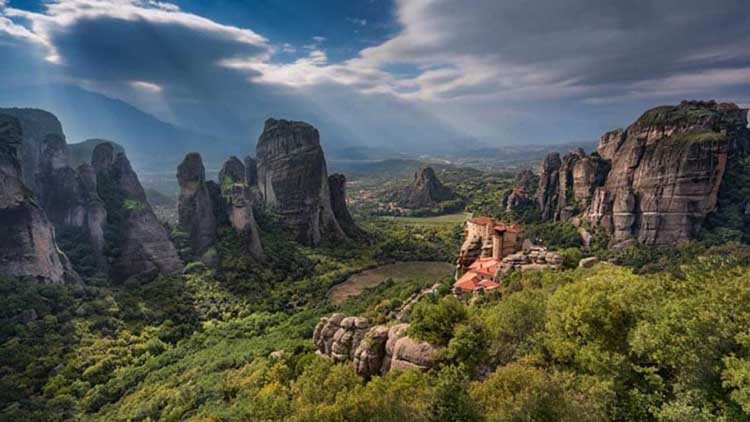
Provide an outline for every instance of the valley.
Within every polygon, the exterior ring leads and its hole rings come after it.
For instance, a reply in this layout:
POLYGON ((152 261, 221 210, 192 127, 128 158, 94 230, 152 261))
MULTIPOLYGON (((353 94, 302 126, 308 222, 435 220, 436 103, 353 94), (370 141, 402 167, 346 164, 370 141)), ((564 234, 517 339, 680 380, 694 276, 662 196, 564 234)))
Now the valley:
POLYGON ((0 0, 0 422, 748 422, 750 417, 750 25, 747 1, 447 0, 211 0, 0 0))

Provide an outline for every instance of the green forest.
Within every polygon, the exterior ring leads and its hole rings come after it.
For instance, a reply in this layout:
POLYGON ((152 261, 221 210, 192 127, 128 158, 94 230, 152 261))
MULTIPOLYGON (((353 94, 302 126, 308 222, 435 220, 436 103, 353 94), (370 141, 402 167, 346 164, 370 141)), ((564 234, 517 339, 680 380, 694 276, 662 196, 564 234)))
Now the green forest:
MULTIPOLYGON (((230 229, 223 233, 217 248, 222 260, 217 271, 199 264, 191 265, 183 276, 161 276, 153 282, 135 286, 112 285, 104 279, 74 286, 40 285, 4 280, 0 286, 2 326, 0 406, 3 420, 210 421, 401 421, 405 420, 474 421, 656 420, 661 421, 747 420, 750 410, 750 249, 737 243, 718 247, 695 243, 668 252, 629 250, 621 253, 622 265, 601 264, 591 269, 570 268, 560 272, 514 273, 498 292, 465 302, 449 294, 452 280, 386 282, 335 307, 326 300, 326 290, 358 271, 381 263, 407 259, 452 261, 461 239, 461 224, 415 225, 370 218, 363 226, 377 237, 372 244, 339 244, 310 249, 290 241, 267 214, 259 217, 269 262, 260 263, 242 252, 242 245, 230 229), (388 324, 388 314, 412 294, 436 281, 444 286, 411 310, 409 334, 439 346, 438 366, 427 372, 393 371, 367 381, 356 375, 350 364, 336 364, 314 352, 310 336, 319 318, 336 311, 388 324)), ((564 230, 549 242, 564 243, 564 230)))

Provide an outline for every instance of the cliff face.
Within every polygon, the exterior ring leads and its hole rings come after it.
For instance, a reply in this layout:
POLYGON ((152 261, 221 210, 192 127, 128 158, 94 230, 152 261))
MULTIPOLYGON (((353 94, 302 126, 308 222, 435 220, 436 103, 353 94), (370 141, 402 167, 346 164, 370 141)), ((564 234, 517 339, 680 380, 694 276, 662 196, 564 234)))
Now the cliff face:
POLYGON ((422 167, 414 174, 414 181, 401 192, 398 195, 395 201, 399 207, 412 209, 429 208, 434 206, 441 202, 456 199, 455 194, 441 183, 431 167, 422 167))
POLYGON ((97 146, 93 151, 92 166, 96 173, 98 192, 107 209, 107 223, 113 230, 115 239, 110 240, 111 262, 110 276, 116 281, 123 281, 132 277, 142 281, 148 280, 160 273, 170 274, 182 270, 182 264, 173 245, 169 239, 165 229, 157 219, 146 199, 143 189, 125 154, 115 154, 112 144, 106 143, 97 146))
POLYGON ((747 111, 732 104, 718 104, 714 102, 684 101, 680 105, 658 107, 648 111, 625 130, 617 130, 604 134, 601 138, 597 153, 587 156, 580 152, 569 154, 561 160, 555 156, 548 157, 543 164, 537 199, 544 219, 566 220, 578 214, 610 234, 615 245, 630 240, 649 245, 668 245, 696 238, 707 216, 716 210, 717 199, 727 166, 750 144, 750 132, 747 128, 747 111))
POLYGON ((322 238, 341 239, 346 237, 335 217, 331 206, 327 170, 323 151, 320 145, 318 130, 306 123, 282 120, 268 119, 256 147, 258 185, 265 205, 276 210, 299 242, 308 245, 318 245, 322 238))
POLYGON ((190 247, 193 255, 199 257, 214 243, 216 236, 216 220, 214 214, 214 206, 205 183, 205 171, 200 154, 196 153, 189 153, 178 167, 177 178, 180 188, 180 193, 178 201, 178 225, 180 229, 188 234, 190 241, 190 247))
POLYGON ((349 237, 362 239, 366 237, 366 233, 355 223, 348 209, 346 202, 346 179, 344 175, 339 173, 329 176, 328 180, 331 199, 331 205, 335 216, 340 226, 349 237))
POLYGON ((244 164, 236 157, 232 156, 225 161, 219 174, 219 181, 221 189, 223 204, 229 222, 235 231, 240 234, 249 252, 256 257, 262 257, 263 253, 258 226, 254 216, 253 208, 257 199, 256 188, 247 183, 247 173, 244 164))
POLYGON ((526 169, 518 173, 515 178, 511 191, 504 195, 502 201, 502 206, 506 213, 517 211, 521 211, 527 208, 534 207, 535 202, 532 196, 536 189, 539 183, 539 177, 534 174, 531 170, 526 169))
POLYGON ((10 115, 0 114, 0 276, 17 277, 47 283, 57 283, 77 281, 79 276, 73 271, 67 258, 59 249, 55 241, 53 228, 42 209, 37 204, 33 192, 24 185, 21 160, 23 139, 22 134, 22 126, 19 120, 10 115))
POLYGON ((36 194, 40 195, 39 186, 36 180, 40 165, 46 138, 51 135, 63 139, 64 145, 64 136, 61 124, 57 118, 53 114, 43 110, 28 108, 0 108, 0 113, 12 116, 18 119, 20 123, 23 137, 23 146, 20 158, 22 169, 24 184, 36 194))
POLYGON ((740 145, 750 142, 747 126, 747 110, 739 109, 735 104, 718 104, 714 102, 684 102, 677 106, 659 107, 648 111, 618 136, 604 135, 599 154, 612 157, 612 169, 604 187, 598 193, 588 219, 609 228, 615 242, 633 239, 645 244, 670 244, 694 238, 698 233, 707 215, 716 209, 717 197, 728 161, 734 157, 740 145))

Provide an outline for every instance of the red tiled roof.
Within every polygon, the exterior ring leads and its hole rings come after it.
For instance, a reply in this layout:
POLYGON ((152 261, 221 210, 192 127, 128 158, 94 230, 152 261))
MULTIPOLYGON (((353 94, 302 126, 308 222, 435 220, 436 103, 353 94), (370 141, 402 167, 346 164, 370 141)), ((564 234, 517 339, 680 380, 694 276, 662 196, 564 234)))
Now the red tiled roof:
POLYGON ((515 224, 509 223, 501 222, 497 224, 495 224, 494 229, 499 232, 506 232, 519 233, 523 231, 523 229, 519 226, 515 224))
POLYGON ((491 257, 487 257, 483 258, 480 258, 473 262, 469 267, 470 270, 476 273, 493 277, 497 271, 498 267, 500 266, 501 262, 491 257))
POLYGON ((491 279, 484 279, 472 271, 469 271, 459 278, 459 280, 454 283, 454 287, 466 291, 473 291, 478 289, 491 290, 499 288, 500 284, 491 279))
POLYGON ((464 290, 472 291, 476 289, 476 288, 482 280, 475 274, 471 272, 467 272, 454 283, 454 287, 464 290))
POLYGON ((474 224, 481 225, 493 224, 495 221, 493 218, 485 216, 478 216, 480 217, 474 217, 468 221, 474 224))

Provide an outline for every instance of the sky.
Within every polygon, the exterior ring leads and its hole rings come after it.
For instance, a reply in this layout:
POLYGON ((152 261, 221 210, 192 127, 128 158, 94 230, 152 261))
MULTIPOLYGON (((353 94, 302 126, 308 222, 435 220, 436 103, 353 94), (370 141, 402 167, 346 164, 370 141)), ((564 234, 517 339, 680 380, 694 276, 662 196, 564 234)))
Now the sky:
POLYGON ((4 88, 66 83, 125 101, 163 120, 201 132, 219 136, 258 137, 254 131, 264 116, 307 120, 327 128, 326 135, 369 146, 424 150, 450 145, 548 144, 594 140, 606 130, 626 126, 650 107, 692 99, 715 99, 750 106, 750 8, 745 0, 633 0, 627 1, 557 0, 341 0, 319 1, 263 0, 162 1, 150 0, 88 0, 32 1, 0 0, 0 67, 4 88))

